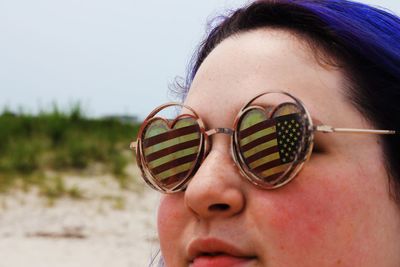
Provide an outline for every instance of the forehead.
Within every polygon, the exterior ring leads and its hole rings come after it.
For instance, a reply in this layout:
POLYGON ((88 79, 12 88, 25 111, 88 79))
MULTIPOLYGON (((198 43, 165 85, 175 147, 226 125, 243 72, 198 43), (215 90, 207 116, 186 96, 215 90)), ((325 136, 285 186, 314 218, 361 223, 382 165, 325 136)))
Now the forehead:
POLYGON ((351 105, 344 99, 345 78, 341 70, 321 65, 305 42, 300 40, 292 34, 283 30, 267 29, 262 29, 243 33, 229 38, 220 43, 209 55, 199 68, 191 87, 185 103, 195 109, 208 123, 213 128, 214 121, 218 118, 218 127, 230 127, 233 119, 242 105, 257 94, 268 91, 286 91, 301 99, 305 104, 312 114, 319 114, 318 118, 334 123, 337 116, 333 116, 338 109, 344 112, 349 112, 358 117, 351 105))

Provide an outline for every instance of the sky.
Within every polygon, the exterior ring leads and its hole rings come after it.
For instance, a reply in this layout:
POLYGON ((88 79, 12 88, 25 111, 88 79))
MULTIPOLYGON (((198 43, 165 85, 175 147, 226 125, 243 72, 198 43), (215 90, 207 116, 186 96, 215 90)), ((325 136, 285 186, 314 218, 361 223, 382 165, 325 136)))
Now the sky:
MULTIPOLYGON (((22 110, 33 114, 41 110, 49 110, 55 102, 62 110, 67 110, 74 104, 79 103, 87 116, 96 117, 114 115, 134 115, 142 119, 155 107, 168 101, 175 100, 167 88, 177 76, 185 76, 186 67, 197 46, 204 36, 209 21, 227 10, 247 4, 249 0, 204 0, 200 1, 188 0, 151 1, 127 0, 0 0, 0 111, 7 107, 13 111, 22 110)), ((399 0, 364 0, 360 2, 381 6, 400 14, 399 0)))

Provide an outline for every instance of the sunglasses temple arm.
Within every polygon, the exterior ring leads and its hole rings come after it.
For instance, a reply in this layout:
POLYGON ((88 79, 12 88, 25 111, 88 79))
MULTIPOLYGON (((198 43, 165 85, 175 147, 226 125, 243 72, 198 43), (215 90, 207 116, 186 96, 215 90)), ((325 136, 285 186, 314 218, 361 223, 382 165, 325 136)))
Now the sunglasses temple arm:
POLYGON ((318 126, 314 126, 314 131, 322 132, 327 133, 332 133, 336 132, 343 133, 357 133, 376 134, 394 134, 398 133, 394 130, 383 130, 367 129, 347 128, 335 128, 331 126, 327 125, 316 125, 318 126))

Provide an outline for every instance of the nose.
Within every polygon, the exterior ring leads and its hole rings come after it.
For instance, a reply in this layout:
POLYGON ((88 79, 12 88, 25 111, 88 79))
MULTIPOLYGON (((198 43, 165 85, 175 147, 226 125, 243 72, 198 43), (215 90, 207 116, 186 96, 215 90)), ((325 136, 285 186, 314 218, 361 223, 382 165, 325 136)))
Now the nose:
POLYGON ((184 197, 186 206, 198 217, 204 219, 210 219, 218 217, 230 217, 240 213, 245 207, 245 195, 243 189, 243 184, 245 182, 238 171, 231 157, 228 149, 221 148, 219 149, 214 146, 188 185, 186 189, 184 197))

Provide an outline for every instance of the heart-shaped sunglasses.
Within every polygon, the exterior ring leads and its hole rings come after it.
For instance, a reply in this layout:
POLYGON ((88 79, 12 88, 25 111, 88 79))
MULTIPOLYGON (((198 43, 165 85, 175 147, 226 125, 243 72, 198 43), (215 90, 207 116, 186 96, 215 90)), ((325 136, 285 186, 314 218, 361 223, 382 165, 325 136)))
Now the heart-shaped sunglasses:
POLYGON ((254 184, 265 189, 273 189, 284 185, 293 179, 310 156, 313 148, 314 131, 329 133, 339 132, 350 133, 394 134, 397 132, 391 130, 359 129, 349 128, 336 128, 326 125, 314 125, 309 113, 301 101, 287 92, 266 92, 258 95, 246 103, 241 109, 235 119, 233 128, 216 128, 207 130, 204 123, 194 110, 188 106, 178 103, 168 103, 160 106, 151 112, 140 127, 137 141, 131 143, 130 147, 136 151, 136 160, 145 181, 153 188, 164 193, 183 191, 211 149, 211 141, 210 136, 221 133, 231 135, 231 150, 233 159, 244 177, 254 184), (181 109, 180 114, 171 120, 159 115, 164 110, 176 107, 181 109), (264 98, 273 100, 274 105, 267 104, 264 98))

